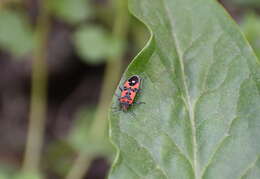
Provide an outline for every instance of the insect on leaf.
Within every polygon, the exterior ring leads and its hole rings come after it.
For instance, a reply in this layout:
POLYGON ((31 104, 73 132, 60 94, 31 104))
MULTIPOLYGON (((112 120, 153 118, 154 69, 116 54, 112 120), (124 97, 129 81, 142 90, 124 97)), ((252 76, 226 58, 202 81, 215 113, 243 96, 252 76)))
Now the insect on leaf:
MULTIPOLYGON (((110 112, 110 137, 117 150, 117 156, 110 172, 109 179, 116 179, 120 178, 129 179, 219 179, 230 179, 243 178, 258 179, 260 147, 260 65, 254 53, 235 23, 225 11, 222 6, 213 0, 129 0, 129 7, 131 12, 150 29, 151 39, 129 66, 124 75, 120 84, 131 75, 136 74, 143 78, 143 88, 136 100, 145 102, 147 104, 131 106, 131 111, 137 116, 133 119, 129 112, 110 112)), ((117 98, 114 96, 112 107, 118 106, 117 98)))

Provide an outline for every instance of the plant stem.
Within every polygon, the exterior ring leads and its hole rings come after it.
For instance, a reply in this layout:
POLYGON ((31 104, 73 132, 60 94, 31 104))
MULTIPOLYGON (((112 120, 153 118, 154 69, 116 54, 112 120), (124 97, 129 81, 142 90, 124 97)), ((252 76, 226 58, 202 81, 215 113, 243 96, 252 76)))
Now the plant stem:
MULTIPOLYGON (((106 140, 107 118, 107 114, 110 103, 116 86, 120 78, 122 66, 122 60, 124 53, 124 52, 115 57, 111 57, 108 61, 106 65, 105 72, 103 78, 102 88, 94 121, 89 132, 89 138, 93 138, 98 141, 106 140)), ((115 0, 116 11, 115 20, 113 27, 113 35, 121 41, 125 43, 128 29, 128 22, 129 16, 127 8, 127 0, 115 0)), ((95 155, 90 156, 85 153, 87 152, 81 151, 78 156, 71 170, 65 179, 81 179, 84 175, 89 166, 92 159, 96 157, 95 155)))
POLYGON ((47 10, 44 1, 38 1, 42 3, 37 21, 36 30, 36 46, 34 50, 33 58, 32 63, 32 70, 31 93, 30 111, 29 118, 29 123, 27 140, 24 158, 23 169, 24 172, 35 172, 35 173, 39 172, 39 169, 41 157, 41 149, 43 144, 43 140, 45 125, 46 114, 47 94, 47 65, 46 63, 48 34, 49 28, 49 20, 47 10))

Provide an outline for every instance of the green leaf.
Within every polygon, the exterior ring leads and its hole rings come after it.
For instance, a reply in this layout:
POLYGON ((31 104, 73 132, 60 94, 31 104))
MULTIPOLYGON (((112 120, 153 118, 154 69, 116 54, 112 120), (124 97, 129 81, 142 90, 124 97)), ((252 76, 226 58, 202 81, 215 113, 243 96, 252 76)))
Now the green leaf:
POLYGON ((55 174, 64 177, 65 175, 70 169, 72 167, 75 156, 75 150, 65 141, 59 140, 55 140, 55 141, 48 145, 47 149, 45 149, 45 152, 43 160, 42 165, 44 169, 50 171, 55 174))
MULTIPOLYGON (((74 148, 77 152, 86 153, 90 156, 99 156, 101 155, 110 157, 112 153, 112 149, 111 144, 108 139, 108 137, 100 138, 99 139, 96 135, 92 135, 90 132, 92 129, 93 125, 93 121, 95 118, 95 112, 96 112, 94 108, 87 108, 83 107, 85 108, 80 109, 77 115, 76 114, 76 119, 74 124, 69 134, 68 139, 69 144, 74 148)), ((97 128, 95 132, 102 133, 104 133, 103 129, 97 128)))
POLYGON ((24 55, 32 50, 34 42, 33 38, 33 34, 30 25, 28 21, 22 13, 16 11, 6 10, 1 10, 0 13, 0 46, 11 53, 16 56, 19 56, 24 55))
POLYGON ((75 44, 77 53, 78 53, 85 62, 92 64, 97 64, 103 62, 110 57, 116 56, 121 53, 124 47, 123 43, 118 39, 114 37, 110 34, 106 32, 104 28, 98 26, 94 26, 86 25, 81 27, 75 32, 74 39, 75 44))
MULTIPOLYGON (((145 102, 146 104, 132 106, 128 112, 110 112, 110 137, 117 150, 117 156, 111 169, 109 178, 139 179, 162 179, 166 178, 173 179, 222 179, 251 178, 256 179, 260 176, 255 174, 259 167, 260 145, 259 141, 260 135, 260 65, 252 50, 234 22, 221 6, 214 0, 164 0, 160 1, 148 0, 129 0, 130 11, 150 29, 152 37, 145 47, 138 55, 129 66, 120 83, 121 85, 130 75, 137 74, 143 78, 143 89, 135 100, 145 102)), ((113 108, 119 106, 116 95, 112 104, 113 108)), ((118 95, 120 90, 115 91, 118 95)))
POLYGON ((93 120, 95 111, 94 109, 88 109, 84 108, 80 110, 79 111, 76 116, 76 120, 69 134, 68 139, 69 143, 78 151, 82 151, 86 150, 90 147, 88 141, 87 142, 89 130, 93 120))
POLYGON ((243 19, 241 26, 246 37, 249 42, 253 48, 258 58, 260 59, 260 16, 256 15, 257 14, 249 13, 251 14, 247 14, 243 19))
POLYGON ((92 10, 89 0, 48 0, 48 8, 51 10, 52 14, 56 15, 59 18, 68 23, 69 23, 73 24, 78 23, 86 19, 92 15, 92 10))

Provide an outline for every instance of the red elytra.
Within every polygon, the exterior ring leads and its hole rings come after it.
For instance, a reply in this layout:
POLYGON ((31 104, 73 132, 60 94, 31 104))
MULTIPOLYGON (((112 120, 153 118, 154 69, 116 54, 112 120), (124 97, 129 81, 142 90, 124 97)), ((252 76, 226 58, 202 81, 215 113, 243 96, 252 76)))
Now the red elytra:
POLYGON ((124 82, 123 89, 120 88, 121 92, 121 94, 119 98, 120 105, 122 110, 125 111, 127 111, 130 106, 134 103, 134 98, 135 100, 136 95, 139 91, 140 89, 141 79, 138 75, 134 75, 124 82))

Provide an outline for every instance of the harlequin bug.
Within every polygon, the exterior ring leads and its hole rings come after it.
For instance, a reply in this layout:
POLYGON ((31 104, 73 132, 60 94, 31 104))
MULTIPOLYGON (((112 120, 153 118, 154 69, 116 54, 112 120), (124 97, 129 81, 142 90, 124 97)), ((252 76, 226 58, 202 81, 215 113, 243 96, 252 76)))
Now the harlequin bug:
POLYGON ((127 80, 125 82, 123 86, 123 90, 120 86, 119 88, 121 92, 121 94, 118 98, 120 104, 120 108, 125 112, 129 109, 128 108, 134 104, 142 104, 145 102, 135 102, 134 100, 137 94, 140 90, 141 83, 142 79, 137 75, 133 75, 127 80))

